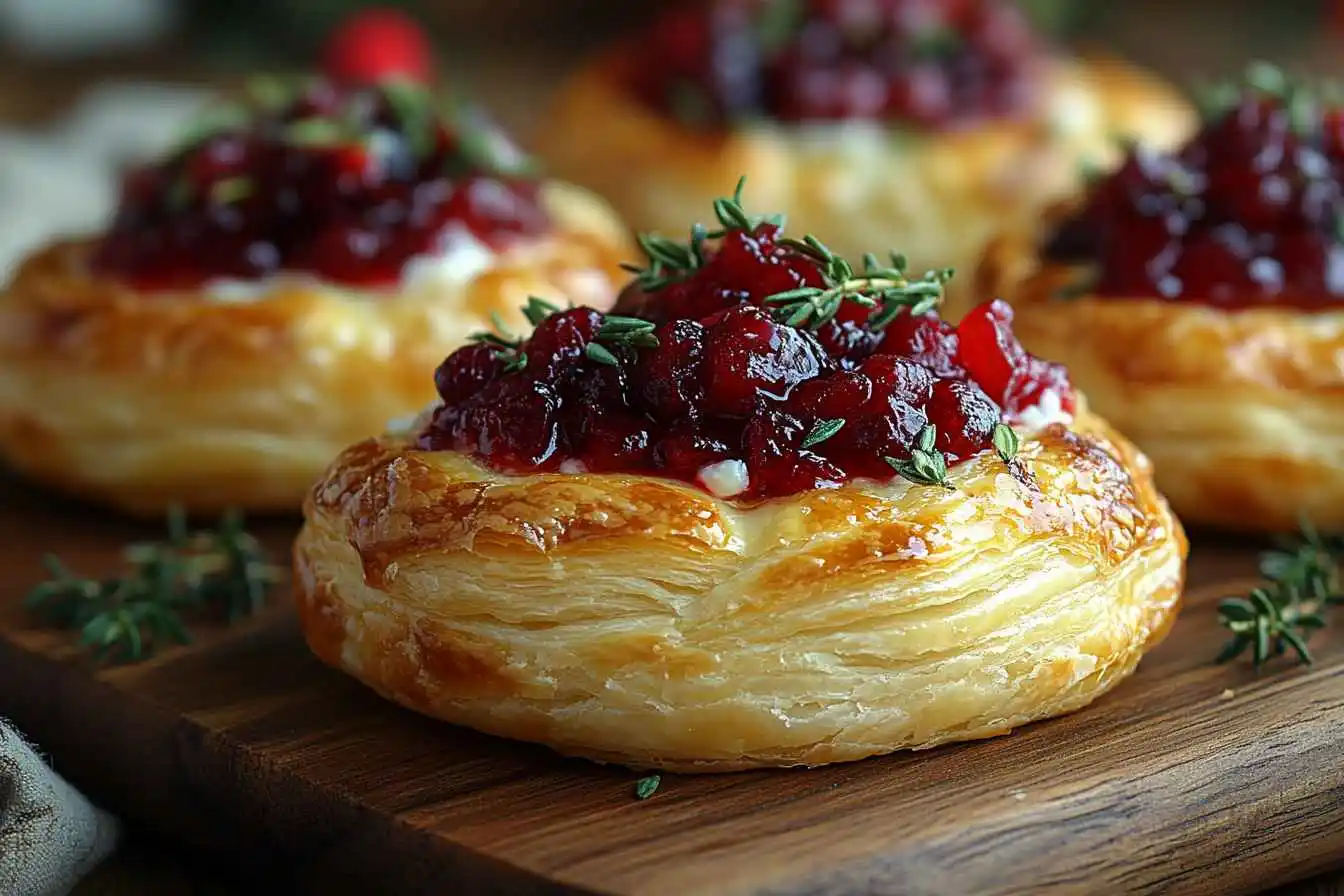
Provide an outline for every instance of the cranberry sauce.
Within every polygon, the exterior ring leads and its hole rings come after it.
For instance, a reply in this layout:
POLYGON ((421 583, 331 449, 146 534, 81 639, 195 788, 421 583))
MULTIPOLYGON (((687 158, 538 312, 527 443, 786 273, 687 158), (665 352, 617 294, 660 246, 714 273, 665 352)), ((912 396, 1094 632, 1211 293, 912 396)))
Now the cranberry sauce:
POLYGON ((1344 109, 1322 106, 1271 69, 1254 69, 1230 106, 1225 103, 1207 118, 1202 130, 1178 152, 1163 155, 1140 147, 1132 148, 1121 168, 1093 186, 1082 209, 1060 225, 1044 249, 1052 261, 1096 263, 1095 284, 1088 280, 1086 291, 1113 297, 1139 297, 1202 302, 1226 308, 1279 304, 1306 309, 1333 307, 1344 298, 1344 194, 1344 109))
POLYGON ((631 74, 636 91, 655 107, 667 111, 687 123, 705 126, 762 116, 785 121, 859 119, 900 121, 927 128, 958 126, 1016 114, 1030 103, 1033 62, 1042 52, 1024 16, 1013 3, 1000 0, 709 0, 675 7, 662 17, 640 44, 639 69, 631 74))
POLYGON ((252 90, 246 103, 220 106, 208 113, 197 133, 163 161, 134 170, 125 178, 118 212, 92 258, 93 269, 143 289, 193 288, 216 278, 255 280, 278 271, 304 272, 337 283, 364 286, 395 285, 406 262, 414 256, 446 250, 464 232, 494 247, 516 236, 542 232, 549 226, 519 153, 470 107, 439 108, 427 92, 406 82, 390 81, 375 86, 341 87, 316 79, 296 89, 252 90))
POLYGON ((420 440, 425 449, 467 451, 504 471, 571 470, 637 472, 683 479, 725 497, 767 498, 840 485, 855 478, 890 479, 895 473, 922 484, 945 485, 946 467, 992 449, 1009 458, 1017 442, 1008 424, 1028 409, 1057 402, 1069 412, 1075 400, 1064 368, 1027 355, 1011 332, 1012 310, 1000 300, 975 308, 957 328, 940 319, 934 310, 950 271, 909 279, 898 255, 887 268, 870 255, 859 272, 810 236, 804 242, 784 237, 778 221, 748 217, 735 198, 715 204, 722 229, 712 236, 696 226, 688 245, 648 236, 641 239, 650 261, 608 316, 586 307, 558 310, 534 298, 526 310, 536 327, 525 341, 489 335, 449 356, 435 373, 442 402, 420 440))

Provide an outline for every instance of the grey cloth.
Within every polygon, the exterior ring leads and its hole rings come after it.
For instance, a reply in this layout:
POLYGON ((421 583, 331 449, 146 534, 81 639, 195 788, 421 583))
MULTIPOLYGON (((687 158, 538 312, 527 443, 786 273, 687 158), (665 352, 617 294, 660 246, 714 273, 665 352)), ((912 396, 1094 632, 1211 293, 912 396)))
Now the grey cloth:
POLYGON ((51 770, 15 730, 0 718, 0 894, 7 896, 58 896, 67 892, 115 848, 120 832, 117 820, 91 805, 86 798, 51 770))

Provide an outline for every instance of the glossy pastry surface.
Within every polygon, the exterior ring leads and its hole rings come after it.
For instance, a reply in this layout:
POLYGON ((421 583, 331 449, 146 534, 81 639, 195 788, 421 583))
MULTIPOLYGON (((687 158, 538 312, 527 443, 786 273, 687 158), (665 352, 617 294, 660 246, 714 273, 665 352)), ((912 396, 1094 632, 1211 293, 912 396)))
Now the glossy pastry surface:
MULTIPOLYGON (((753 171, 753 186, 763 206, 789 208, 795 226, 825 234, 836 251, 856 256, 877 241, 901 245, 917 266, 971 267, 988 237, 1006 222, 1027 220, 1049 202, 1076 191, 1083 161, 1105 168, 1115 160, 1114 137, 1133 134, 1160 145, 1173 145, 1192 129, 1195 115, 1177 93, 1152 76, 1112 59, 1073 61, 1054 54, 1030 30, 1012 5, 994 0, 947 5, 894 0, 852 6, 822 2, 773 4, 722 0, 687 4, 593 61, 565 84, 539 137, 541 151, 557 172, 606 196, 636 229, 675 233, 741 171, 753 171)), ((950 317, 968 308, 971 296, 953 280, 950 317)))
POLYGON ((221 104, 207 114, 211 129, 188 138, 181 149, 129 175, 118 214, 99 237, 55 243, 27 258, 0 298, 0 445, 6 461, 21 472, 81 496, 155 515, 171 502, 205 512, 233 504, 255 510, 297 510, 308 486, 343 447, 422 407, 434 394, 420 373, 497 314, 510 326, 526 325, 517 308, 527 295, 540 292, 605 307, 615 297, 614 279, 631 246, 607 205, 578 188, 528 175, 504 138, 463 108, 440 114, 427 94, 406 84, 346 90, 317 80, 274 108, 259 97, 244 105, 221 104))
POLYGON ((1084 202, 1058 210, 1038 232, 1008 235, 992 244, 979 273, 979 288, 1010 300, 1018 310, 1018 330, 1027 348, 1064 360, 1095 407, 1153 458, 1160 487, 1185 521, 1241 529, 1294 529, 1303 515, 1322 527, 1344 526, 1344 425, 1344 246, 1338 233, 1344 153, 1340 114, 1260 68, 1231 103, 1213 114, 1201 135, 1173 156, 1137 150, 1114 176, 1098 183, 1084 202))
POLYGON ((316 655, 411 709, 495 734, 545 743, 563 752, 640 767, 717 771, 776 765, 813 765, 1002 734, 1021 724, 1080 708, 1124 678, 1174 619, 1184 574, 1185 536, 1153 486, 1148 461, 1090 411, 1062 368, 1022 352, 1003 303, 980 306, 954 328, 932 313, 943 277, 909 278, 899 260, 855 270, 820 242, 783 238, 778 225, 721 201, 722 239, 645 242, 651 261, 611 314, 528 305, 538 326, 525 341, 492 336, 447 358, 434 376, 441 399, 414 420, 346 450, 310 494, 295 551, 295 588, 305 634, 316 655))

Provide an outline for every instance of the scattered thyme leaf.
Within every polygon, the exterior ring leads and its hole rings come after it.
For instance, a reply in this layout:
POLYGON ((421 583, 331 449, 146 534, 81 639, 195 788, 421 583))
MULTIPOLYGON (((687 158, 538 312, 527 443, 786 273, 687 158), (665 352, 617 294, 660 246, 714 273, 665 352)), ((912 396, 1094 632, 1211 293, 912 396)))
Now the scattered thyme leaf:
POLYGON ((1000 423, 995 426, 992 436, 992 442, 1001 459, 1006 463, 1011 462, 1019 450, 1019 438, 1016 432, 1007 424, 1000 423))
POLYGON ((657 791, 661 783, 661 776, 656 774, 639 779, 635 785, 635 795, 638 800, 645 800, 653 796, 657 791))
POLYGON ((802 442, 800 446, 804 449, 811 448, 824 442, 836 435, 844 427, 846 420, 839 418, 833 419, 822 419, 817 421, 802 442))

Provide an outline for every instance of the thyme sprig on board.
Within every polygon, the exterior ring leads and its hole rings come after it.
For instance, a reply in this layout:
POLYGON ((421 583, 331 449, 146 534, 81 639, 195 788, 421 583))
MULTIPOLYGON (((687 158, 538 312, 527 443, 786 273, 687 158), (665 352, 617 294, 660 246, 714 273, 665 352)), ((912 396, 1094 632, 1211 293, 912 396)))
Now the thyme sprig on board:
POLYGON ((123 575, 102 579, 86 578, 71 570, 54 554, 42 558, 51 578, 28 591, 24 606, 52 626, 79 632, 79 645, 92 651, 99 660, 137 662, 174 643, 185 644, 191 640, 186 623, 188 615, 218 615, 231 622, 254 614, 264 607, 269 588, 284 576, 281 569, 271 566, 258 540, 244 529, 242 516, 234 512, 226 513, 215 529, 191 531, 180 509, 168 515, 168 534, 164 540, 130 544, 122 552, 128 568, 123 575))
POLYGON ((1259 568, 1265 582, 1242 597, 1231 597, 1221 601, 1218 608, 1220 623, 1233 634, 1217 658, 1220 663, 1235 659, 1249 650, 1256 669, 1291 651, 1301 663, 1311 664, 1313 660, 1307 642, 1313 632, 1326 627, 1328 609, 1344 602, 1344 594, 1341 590, 1340 558, 1344 556, 1344 538, 1319 534, 1311 525, 1304 523, 1299 538, 1282 542, 1279 548, 1262 554, 1259 568))

